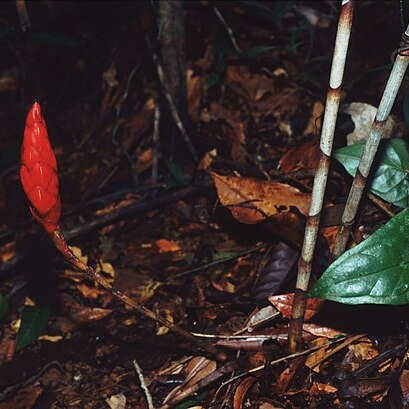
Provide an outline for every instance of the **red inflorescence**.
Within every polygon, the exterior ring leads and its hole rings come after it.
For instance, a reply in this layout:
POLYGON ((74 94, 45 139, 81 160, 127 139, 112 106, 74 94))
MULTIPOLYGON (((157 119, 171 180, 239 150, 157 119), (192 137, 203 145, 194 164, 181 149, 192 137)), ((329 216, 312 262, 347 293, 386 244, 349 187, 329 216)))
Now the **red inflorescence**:
POLYGON ((20 176, 23 188, 31 204, 31 211, 33 215, 42 225, 47 232, 51 234, 58 229, 58 223, 61 211, 61 205, 59 191, 59 184, 56 159, 49 140, 46 124, 42 115, 39 103, 35 102, 27 115, 21 153, 21 157, 20 176))

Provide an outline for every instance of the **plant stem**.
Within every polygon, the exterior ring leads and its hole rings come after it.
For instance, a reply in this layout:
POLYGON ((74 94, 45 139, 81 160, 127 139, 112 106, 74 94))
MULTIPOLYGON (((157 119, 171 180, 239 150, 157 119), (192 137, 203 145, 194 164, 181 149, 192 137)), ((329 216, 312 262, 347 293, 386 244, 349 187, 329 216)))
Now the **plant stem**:
POLYGON ((302 348, 302 327, 306 306, 307 294, 311 272, 312 262, 317 236, 328 176, 336 120, 338 112, 341 93, 341 88, 352 23, 354 4, 353 0, 343 0, 340 13, 333 57, 322 130, 320 142, 320 157, 314 180, 310 209, 307 220, 302 251, 298 266, 298 273, 289 332, 289 350, 294 353, 302 348))
POLYGON ((391 111, 394 102, 409 63, 409 25, 402 37, 399 50, 382 97, 367 141, 363 152, 350 190, 345 208, 342 217, 341 226, 335 241, 333 254, 336 259, 344 253, 348 243, 349 233, 354 224, 357 212, 367 181, 368 176, 384 130, 386 123, 391 111))
POLYGON ((56 230, 53 234, 52 239, 56 248, 60 251, 66 261, 79 270, 83 272, 125 304, 129 306, 147 318, 151 319, 187 340, 193 343, 210 355, 218 360, 223 362, 227 360, 226 354, 220 351, 212 345, 206 344, 199 340, 190 332, 182 328, 168 320, 158 315, 153 311, 138 303, 134 300, 114 287, 112 285, 108 280, 98 273, 91 267, 87 265, 77 258, 73 253, 66 242, 62 232, 56 230))

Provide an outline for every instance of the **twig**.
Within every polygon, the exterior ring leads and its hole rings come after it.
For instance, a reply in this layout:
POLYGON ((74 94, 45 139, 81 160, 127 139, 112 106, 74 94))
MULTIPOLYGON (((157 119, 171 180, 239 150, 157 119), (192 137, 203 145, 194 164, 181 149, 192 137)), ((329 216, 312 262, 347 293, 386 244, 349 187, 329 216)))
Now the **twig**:
POLYGON ((227 33, 234 48, 237 53, 241 53, 242 51, 240 47, 238 45, 234 35, 233 31, 230 26, 229 27, 223 16, 218 9, 219 8, 213 7, 213 9, 218 18, 226 30, 227 33))
POLYGON ((173 280, 193 273, 199 271, 230 261, 242 256, 261 250, 267 247, 265 243, 254 247, 248 248, 234 254, 230 256, 224 257, 188 270, 183 271, 175 274, 167 279, 168 283, 173 281, 173 280))
POLYGON ((158 104, 155 104, 154 124, 153 137, 153 144, 152 165, 151 182, 154 187, 156 187, 158 183, 158 173, 159 151, 159 145, 160 141, 159 132, 160 110, 158 104))
POLYGON ((301 256, 299 260, 296 286, 289 332, 289 351, 294 352, 300 350, 302 346, 302 326, 304 318, 313 258, 318 232, 325 191, 327 182, 335 128, 341 94, 341 88, 352 23, 354 4, 353 0, 343 0, 340 13, 330 77, 320 143, 320 157, 314 181, 309 214, 307 220, 301 256))
POLYGON ((140 382, 141 387, 145 395, 146 401, 147 401, 148 409, 154 409, 154 407, 152 397, 146 384, 145 381, 142 371, 136 360, 134 360, 133 363, 140 382))
POLYGON ((164 71, 162 66, 156 53, 152 49, 152 57, 156 66, 158 77, 161 84, 163 92, 168 102, 170 112, 189 151, 193 158, 196 163, 198 162, 198 157, 194 146, 184 126, 177 109, 175 104, 170 93, 169 88, 166 81, 164 71))
POLYGON ((116 107, 115 112, 116 120, 112 131, 111 140, 113 144, 119 148, 128 161, 131 167, 132 176, 134 183, 135 187, 138 186, 138 176, 136 170, 136 162, 134 156, 128 152, 128 151, 117 139, 117 133, 120 127, 121 119, 122 108, 128 97, 131 85, 134 77, 139 67, 139 62, 133 69, 129 75, 124 93, 122 97, 120 102, 116 107))
POLYGON ((151 319, 187 340, 195 344, 213 357, 220 361, 226 361, 227 357, 225 353, 220 352, 218 349, 211 345, 205 344, 193 336, 192 333, 182 328, 168 320, 158 315, 153 311, 131 299, 130 297, 114 287, 112 285, 108 280, 98 273, 91 267, 87 265, 77 258, 68 246, 62 233, 58 230, 53 233, 52 239, 56 248, 60 251, 66 261, 79 270, 83 272, 104 288, 108 290, 112 295, 144 316, 151 319))
POLYGON ((358 208, 364 191, 374 158, 376 154, 385 126, 403 79, 409 63, 409 24, 406 30, 402 37, 399 50, 382 97, 366 143, 350 190, 345 208, 342 217, 342 223, 335 241, 333 255, 336 258, 343 254, 348 244, 349 233, 354 224, 358 208))
POLYGON ((388 216, 391 218, 395 217, 398 214, 393 211, 390 208, 387 203, 386 203, 378 197, 375 195, 369 192, 368 193, 368 198, 380 209, 388 216))

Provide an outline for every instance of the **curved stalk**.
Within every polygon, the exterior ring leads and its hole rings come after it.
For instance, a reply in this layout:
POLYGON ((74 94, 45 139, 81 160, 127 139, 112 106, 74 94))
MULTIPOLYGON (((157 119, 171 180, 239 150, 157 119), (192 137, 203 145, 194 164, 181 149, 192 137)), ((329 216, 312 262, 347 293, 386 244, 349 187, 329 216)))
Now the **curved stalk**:
POLYGON ((402 37, 399 50, 383 94, 367 141, 356 172, 348 197, 342 217, 341 225, 335 242, 333 254, 336 259, 344 253, 348 243, 349 233, 354 224, 357 212, 366 184, 369 173, 381 139, 388 118, 409 63, 409 24, 402 37))

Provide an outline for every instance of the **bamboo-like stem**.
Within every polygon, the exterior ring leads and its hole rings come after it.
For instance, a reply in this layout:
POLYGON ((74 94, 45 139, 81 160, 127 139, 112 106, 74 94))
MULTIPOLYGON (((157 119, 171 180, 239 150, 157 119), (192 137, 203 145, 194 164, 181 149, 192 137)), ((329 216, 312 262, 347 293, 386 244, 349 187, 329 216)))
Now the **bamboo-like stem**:
POLYGON ((335 241, 333 254, 336 259, 344 253, 348 243, 349 233, 354 224, 357 212, 367 181, 368 176, 381 139, 388 118, 409 63, 409 24, 402 37, 399 50, 382 97, 373 123, 371 129, 369 137, 366 143, 350 190, 345 208, 342 217, 341 226, 335 241))
POLYGON ((177 334, 181 337, 193 343, 210 355, 218 360, 223 362, 227 360, 226 354, 220 351, 214 346, 204 343, 198 339, 190 332, 182 328, 168 320, 158 315, 153 311, 142 305, 141 305, 127 295, 117 289, 106 279, 91 267, 87 265, 77 258, 67 244, 62 232, 57 230, 53 232, 52 239, 55 246, 63 256, 65 260, 79 270, 85 273, 97 283, 107 290, 125 304, 129 306, 145 317, 153 320, 161 325, 166 327, 171 331, 177 334))
POLYGON ((302 251, 298 266, 298 273, 289 332, 289 352, 296 352, 302 348, 302 326, 305 313, 307 294, 311 272, 313 256, 318 232, 321 213, 328 176, 336 120, 339 108, 342 81, 351 30, 354 6, 354 0, 343 0, 340 13, 333 57, 325 110, 320 143, 320 157, 314 180, 310 209, 307 220, 302 251))

